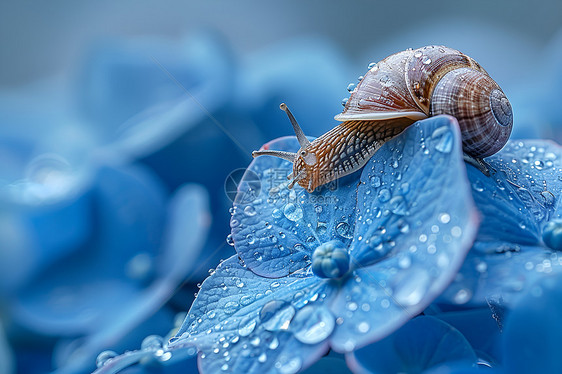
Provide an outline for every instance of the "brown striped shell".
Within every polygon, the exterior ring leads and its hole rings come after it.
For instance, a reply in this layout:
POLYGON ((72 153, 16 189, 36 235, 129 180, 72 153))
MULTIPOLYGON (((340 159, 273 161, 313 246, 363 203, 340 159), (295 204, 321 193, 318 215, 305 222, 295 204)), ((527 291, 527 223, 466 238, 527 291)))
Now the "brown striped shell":
POLYGON ((481 158, 489 156, 499 151, 506 143, 511 132, 513 119, 511 105, 499 86, 476 61, 456 50, 442 46, 427 46, 414 50, 403 51, 388 57, 371 68, 352 93, 346 104, 343 112, 334 118, 339 121, 376 120, 403 117, 418 119, 441 114, 450 114, 458 119, 461 130, 464 151, 474 157, 481 158))

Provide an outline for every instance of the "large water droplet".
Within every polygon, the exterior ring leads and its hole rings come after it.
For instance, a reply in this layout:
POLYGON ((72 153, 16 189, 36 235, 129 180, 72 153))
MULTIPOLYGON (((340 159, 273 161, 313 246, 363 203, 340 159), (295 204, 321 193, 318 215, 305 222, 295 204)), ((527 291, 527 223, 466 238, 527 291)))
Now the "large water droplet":
POLYGON ((109 360, 119 355, 115 352, 110 350, 107 350, 102 352, 97 356, 96 361, 96 366, 99 368, 103 366, 109 360))
POLYGON ((321 305, 308 305, 298 311, 291 325, 291 329, 296 339, 305 344, 316 344, 323 341, 330 336, 335 326, 335 319, 331 312, 328 309, 321 305))
POLYGON ((398 281, 393 287, 393 297, 401 306, 410 306, 418 304, 424 297, 430 285, 430 277, 427 271, 423 269, 417 269, 408 270, 408 274, 398 281))
POLYGON ((380 187, 381 183, 381 178, 378 176, 371 176, 370 179, 370 185, 375 188, 380 187))
POLYGON ((253 206, 249 205, 244 208, 244 212, 246 215, 251 217, 256 215, 257 213, 253 206))
POLYGON ((391 194, 389 190, 385 188, 384 188, 380 190, 378 195, 379 199, 379 201, 384 203, 385 202, 389 201, 391 197, 391 194))
POLYGON ((447 126, 443 126, 434 130, 433 135, 432 133, 432 138, 436 140, 438 139, 436 146, 435 144, 435 149, 440 152, 445 153, 450 153, 452 149, 453 145, 453 135, 447 126))
POLYGON ((287 203, 284 208, 283 212, 286 218, 290 220, 295 222, 300 220, 303 216, 303 212, 301 207, 300 206, 293 203, 287 203))
POLYGON ((228 301, 224 306, 224 312, 228 314, 232 314, 237 311, 239 306, 238 303, 237 303, 233 301, 228 301))
POLYGON ((353 230, 352 230, 350 225, 346 222, 341 222, 336 225, 336 232, 341 236, 349 239, 353 238, 353 230))
POLYGON ((238 328, 238 333, 239 335, 244 337, 250 335, 254 330, 257 324, 257 320, 255 316, 245 316, 240 322, 238 328))
POLYGON ((294 374, 298 372, 301 368, 302 366, 302 360, 298 357, 293 357, 288 360, 288 361, 283 363, 279 363, 279 365, 276 365, 280 374, 294 374))
POLYGON ((271 331, 287 330, 296 312, 294 308, 290 303, 280 300, 272 300, 263 306, 260 312, 260 317, 261 323, 266 330, 271 331))
POLYGON ((234 240, 232 234, 228 234, 226 238, 226 241, 228 245, 233 246, 234 246, 234 240))
POLYGON ((143 339, 143 340, 141 344, 141 349, 145 349, 152 350, 162 349, 164 342, 163 338, 161 336, 155 335, 150 335, 143 339))

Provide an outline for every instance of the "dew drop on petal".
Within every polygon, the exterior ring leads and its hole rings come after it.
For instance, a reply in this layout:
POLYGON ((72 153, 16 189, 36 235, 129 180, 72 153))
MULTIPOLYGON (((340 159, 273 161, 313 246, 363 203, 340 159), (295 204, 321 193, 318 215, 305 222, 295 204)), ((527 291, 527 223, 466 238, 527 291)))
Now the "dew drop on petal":
POLYGON ((224 312, 228 314, 232 314, 237 311, 239 304, 233 301, 232 301, 228 301, 224 306, 224 312))
POLYGON ((336 230, 337 234, 345 238, 349 239, 353 238, 353 230, 352 230, 350 225, 346 222, 341 222, 336 225, 336 230))
POLYGON ((382 202, 386 202, 390 200, 391 196, 391 194, 389 190, 385 188, 384 188, 380 190, 378 196, 380 201, 382 202))
POLYGON ((302 362, 300 358, 298 357, 294 357, 283 363, 278 362, 275 366, 278 370, 280 374, 294 374, 298 372, 300 370, 302 366, 302 362))
POLYGON ((369 331, 370 327, 369 323, 364 321, 357 325, 357 330, 361 333, 366 333, 369 331))
POLYGON ((407 276, 405 276, 393 286, 393 297, 401 306, 410 306, 418 304, 422 300, 430 285, 430 277, 426 270, 422 269, 413 269, 408 272, 407 276))
POLYGON ((284 208, 283 213, 287 219, 288 219, 294 222, 301 220, 303 217, 303 212, 301 207, 300 206, 293 203, 287 203, 284 208))
POLYGON ((331 312, 328 309, 321 305, 308 305, 298 311, 291 325, 291 329, 296 339, 305 344, 316 344, 323 341, 330 336, 335 326, 335 319, 331 312))
POLYGON ((265 304, 260 311, 260 319, 261 323, 266 330, 271 331, 287 330, 296 312, 294 307, 290 303, 280 300, 272 300, 265 304))
POLYGON ((471 297, 471 293, 469 290, 465 289, 461 289, 454 295, 453 299, 455 303, 460 304, 464 304, 469 301, 471 297))
POLYGON ((245 316, 240 322, 238 328, 238 334, 243 337, 250 335, 254 330, 257 324, 257 319, 253 316, 245 316))
POLYGON ((377 176, 374 176, 370 177, 370 184, 371 186, 376 188, 381 186, 381 178, 377 176))
POLYGON ((152 350, 160 349, 163 347, 164 341, 162 337, 157 335, 150 335, 143 339, 143 340, 141 344, 141 349, 145 349, 152 350))
POLYGON ((453 145, 453 135, 449 129, 445 126, 435 129, 431 137, 436 140, 438 139, 437 143, 435 146, 436 150, 442 153, 450 153, 452 149, 453 145))
POLYGON ((249 205, 245 207, 244 210, 245 215, 249 216, 250 217, 255 216, 257 213, 253 206, 249 205))
POLYGON ((234 246, 234 242, 232 234, 228 234, 226 238, 226 241, 228 245, 233 246, 234 246))
POLYGON ((115 351, 107 350, 102 352, 97 356, 96 361, 96 366, 99 368, 103 366, 109 360, 117 356, 118 355, 115 351))

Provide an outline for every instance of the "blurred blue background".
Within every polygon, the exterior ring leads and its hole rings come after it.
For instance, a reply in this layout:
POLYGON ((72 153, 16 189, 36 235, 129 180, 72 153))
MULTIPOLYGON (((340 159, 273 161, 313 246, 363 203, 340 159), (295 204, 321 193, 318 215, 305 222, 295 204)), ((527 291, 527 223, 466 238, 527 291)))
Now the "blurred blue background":
POLYGON ((423 2, 287 2, 275 4, 252 1, 159 2, 133 1, 82 3, 69 1, 33 2, 3 2, 0 7, 0 373, 91 372, 99 351, 137 349, 147 334, 167 335, 190 305, 199 282, 223 259, 235 253, 227 243, 231 203, 223 188, 228 174, 249 164, 251 152, 273 138, 293 132, 278 103, 287 102, 308 136, 318 136, 333 127, 348 85, 365 72, 368 64, 410 47, 440 43, 458 49, 476 59, 502 87, 514 107, 514 137, 550 138, 562 142, 562 122, 557 112, 562 76, 558 66, 562 56, 562 2, 553 0, 540 2, 484 1, 456 4, 447 1, 423 2))

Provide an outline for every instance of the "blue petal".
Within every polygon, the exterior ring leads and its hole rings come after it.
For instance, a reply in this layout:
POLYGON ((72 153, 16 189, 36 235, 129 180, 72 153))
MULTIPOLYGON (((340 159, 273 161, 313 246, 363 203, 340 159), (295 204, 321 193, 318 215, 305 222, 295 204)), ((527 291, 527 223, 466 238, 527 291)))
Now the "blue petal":
POLYGON ((325 283, 319 282, 316 277, 293 275, 278 279, 261 278, 242 266, 235 255, 222 263, 210 277, 205 280, 197 297, 176 337, 171 340, 170 349, 181 347, 185 344, 196 344, 201 352, 200 357, 200 366, 203 372, 215 373, 224 369, 233 372, 247 372, 254 370, 261 372, 273 371, 276 367, 284 367, 289 372, 295 372, 311 364, 328 349, 328 340, 324 338, 303 343, 293 335, 304 332, 299 329, 293 330, 293 325, 298 322, 297 310, 303 310, 306 305, 322 312, 322 299, 330 295, 330 290, 325 283))
POLYGON ((543 236, 549 239, 548 231, 551 227, 553 221, 561 216, 562 166, 562 149, 554 143, 543 141, 511 141, 497 154, 487 159, 494 170, 489 178, 471 166, 467 170, 472 183, 474 199, 481 214, 483 222, 474 245, 455 280, 440 298, 441 302, 472 305, 485 305, 487 298, 499 299, 509 305, 515 296, 546 273, 562 271, 562 261, 555 250, 547 245, 555 246, 555 240, 543 240, 543 236))
POLYGON ((431 270, 439 260, 443 267, 452 264, 454 268, 460 264, 472 240, 477 223, 476 213, 467 181, 462 154, 462 145, 457 121, 453 117, 439 116, 419 122, 409 128, 401 135, 383 145, 364 168, 358 192, 358 214, 354 237, 350 252, 357 265, 365 266, 376 262, 390 254, 403 256, 404 261, 411 259, 414 264, 424 261, 428 272, 438 273, 437 268, 431 270), (464 250, 458 250, 459 245, 464 250))
POLYGON ((123 297, 137 294, 139 288, 154 276, 150 265, 141 273, 135 273, 135 264, 141 255, 150 263, 157 252, 163 227, 164 205, 163 191, 157 180, 143 168, 128 167, 119 169, 107 168, 100 169, 97 184, 93 193, 96 206, 93 229, 95 235, 86 247, 43 271, 32 283, 22 290, 12 305, 14 317, 18 323, 31 329, 46 334, 74 336, 91 331, 93 322, 106 315, 108 306, 120 305, 125 301, 123 297))
POLYGON ((355 351, 347 356, 350 366, 355 372, 386 373, 395 373, 399 372, 416 373, 448 362, 465 361, 469 364, 476 363, 477 358, 471 347, 462 334, 448 324, 433 317, 421 316, 412 320, 388 337, 378 342, 355 351))
POLYGON ((494 366, 501 362, 501 355, 499 352, 499 344, 501 337, 500 332, 500 327, 489 307, 481 308, 435 314, 433 316, 449 324, 460 332, 469 342, 477 354, 479 359, 494 366))
MULTIPOLYGON (((232 234, 237 252, 248 268, 257 274, 269 277, 281 277, 309 266, 313 250, 319 245, 336 237, 347 246, 353 236, 353 225, 355 213, 357 174, 351 175, 317 189, 314 193, 309 193, 296 184, 291 191, 288 187, 287 175, 292 172, 292 166, 290 162, 269 156, 260 156, 251 163, 240 184, 234 207, 234 213, 231 220, 232 234)), ((298 143, 294 137, 286 137, 267 143, 264 148, 296 152, 299 148, 298 143)))
MULTIPOLYGON (((177 191, 170 200, 168 210, 168 225, 163 243, 163 252, 158 256, 154 271, 157 275, 152 283, 144 289, 132 293, 111 308, 106 307, 104 316, 95 321, 96 330, 84 338, 72 342, 57 355, 61 358, 58 363, 59 373, 76 372, 89 365, 101 350, 109 348, 121 350, 128 349, 133 336, 145 334, 147 329, 153 330, 169 317, 169 313, 155 313, 168 299, 192 268, 203 244, 206 234, 208 214, 207 210, 208 198, 204 189, 197 185, 185 185, 177 191), (120 346, 113 346, 116 341, 120 342, 120 346), (121 338, 127 335, 127 339, 121 338)), ((141 261, 138 272, 142 271, 143 266, 141 261)))
POLYGON ((560 347, 562 343, 562 324, 560 324, 560 317, 562 313, 562 290, 560 286, 562 279, 561 274, 554 276, 546 276, 529 288, 527 293, 518 300, 510 314, 507 316, 503 336, 503 350, 505 357, 504 363, 506 367, 506 372, 513 373, 562 373, 562 362, 558 359, 560 347))
POLYGON ((333 348, 338 351, 348 351, 385 336, 419 313, 441 293, 454 277, 473 241, 477 227, 477 220, 464 174, 464 164, 461 156, 459 131, 455 120, 450 117, 436 117, 419 123, 406 130, 404 134, 385 144, 373 157, 363 173, 358 195, 360 199, 356 230, 351 252, 353 266, 359 267, 343 285, 337 299, 331 306, 340 324, 331 339, 333 348), (434 149, 450 141, 449 152, 443 153, 434 149), (406 194, 401 194, 404 184, 413 184, 406 194), (400 204, 389 206, 390 202, 399 198, 400 204), (400 164, 396 171, 393 166, 395 161, 400 164), (389 195, 381 198, 383 190, 389 195), (371 183, 371 177, 380 177, 371 183), (402 176, 396 180, 399 170, 402 176), (386 175, 378 170, 386 170, 386 175))
POLYGON ((526 245, 540 245, 542 228, 552 217, 560 217, 562 206, 560 202, 560 191, 562 191, 562 149, 554 143, 545 141, 510 141, 500 152, 486 159, 493 169, 489 178, 470 165, 467 170, 472 186, 475 203, 482 214, 482 224, 477 238, 478 242, 502 242, 526 245))
MULTIPOLYGON (((514 245, 509 243, 495 245, 497 253, 484 254, 478 250, 480 243, 478 243, 469 254, 455 279, 439 298, 439 302, 461 305, 474 306, 486 305, 489 299, 499 300, 507 305, 511 304, 515 298, 533 282, 549 273, 562 271, 562 258, 557 254, 539 247, 514 245)), ((486 244, 486 250, 493 250, 492 245, 486 244)))

